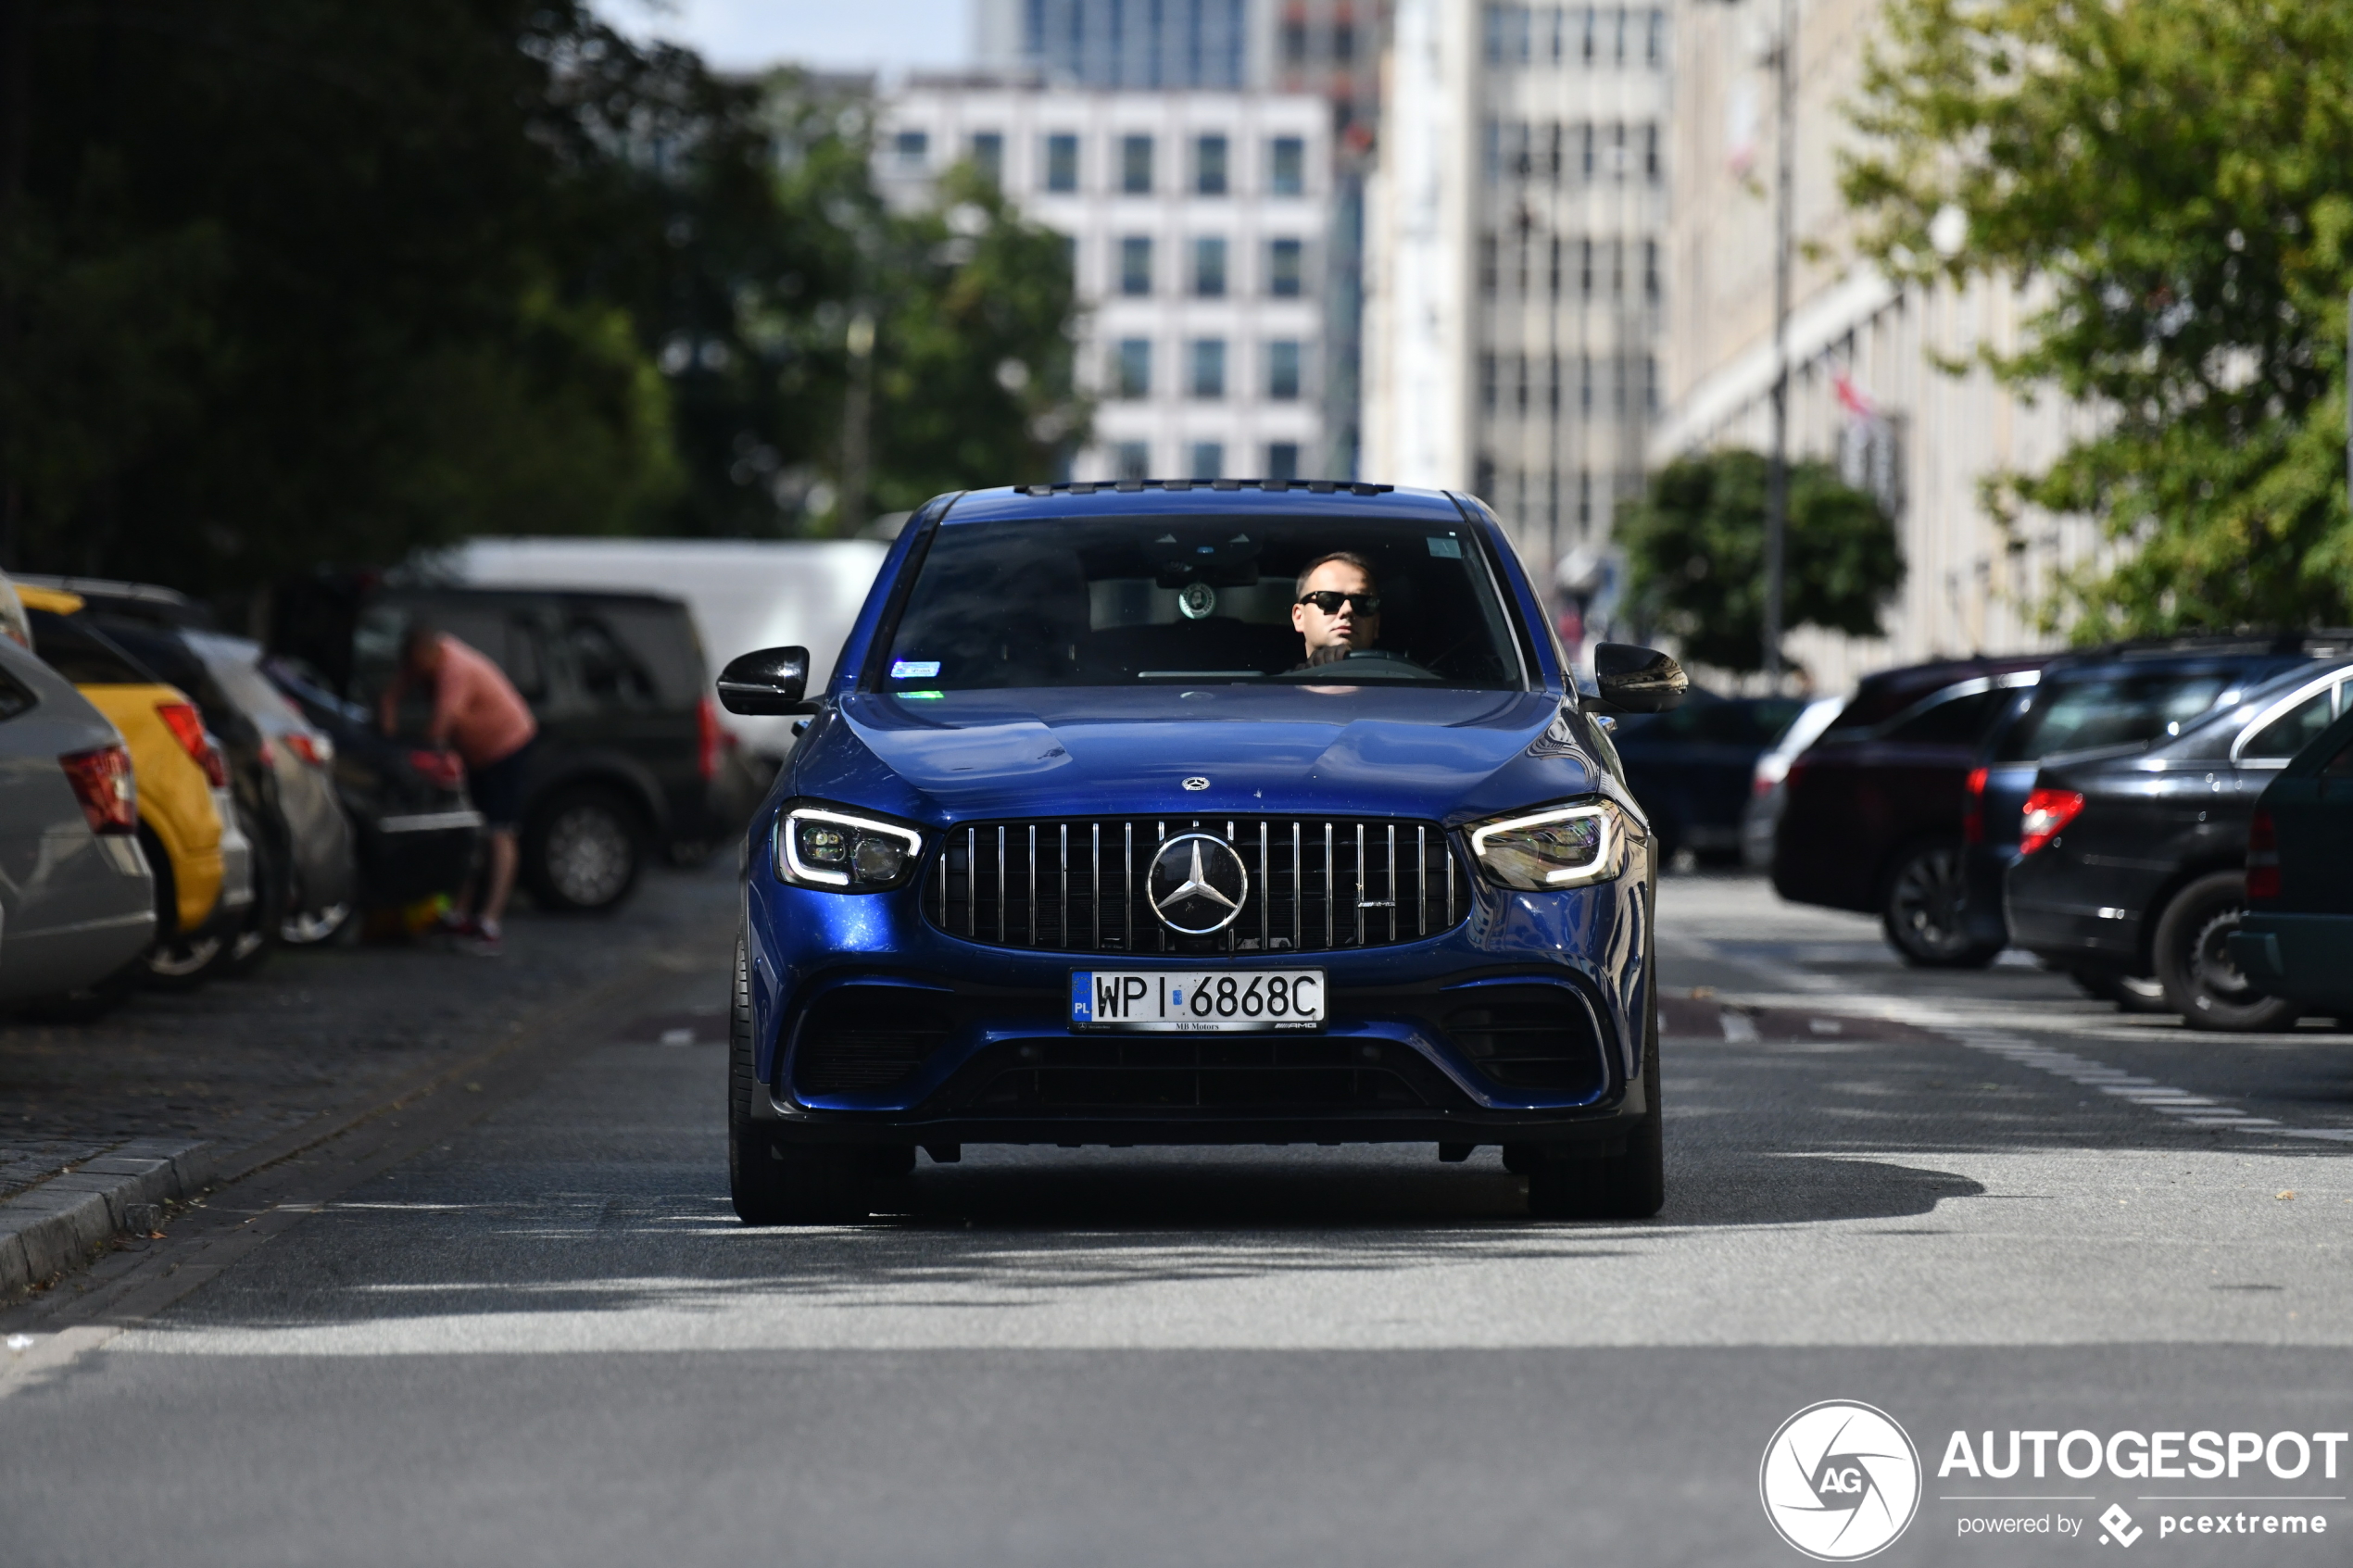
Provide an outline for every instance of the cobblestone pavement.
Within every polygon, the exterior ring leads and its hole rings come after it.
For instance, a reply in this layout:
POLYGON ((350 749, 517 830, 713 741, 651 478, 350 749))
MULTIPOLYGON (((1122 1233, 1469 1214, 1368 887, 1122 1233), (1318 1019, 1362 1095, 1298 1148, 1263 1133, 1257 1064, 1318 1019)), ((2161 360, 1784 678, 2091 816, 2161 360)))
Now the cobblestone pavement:
MULTIPOLYGON (((479 1051, 522 1026, 536 1010, 643 966, 649 985, 666 969, 665 956, 696 954, 728 940, 736 914, 733 869, 724 857, 698 871, 652 870, 629 903, 609 918, 551 917, 519 907, 508 924, 505 956, 486 960, 428 945, 340 944, 322 949, 282 949, 251 979, 217 982, 191 994, 145 993, 102 1022, 85 1026, 0 1021, 0 1198, 137 1137, 215 1138, 230 1148, 245 1148, 479 1051)), ((632 1040, 678 1045, 724 1036, 724 997, 713 994, 707 1011, 648 1015, 623 1006, 589 1044, 632 1040)))

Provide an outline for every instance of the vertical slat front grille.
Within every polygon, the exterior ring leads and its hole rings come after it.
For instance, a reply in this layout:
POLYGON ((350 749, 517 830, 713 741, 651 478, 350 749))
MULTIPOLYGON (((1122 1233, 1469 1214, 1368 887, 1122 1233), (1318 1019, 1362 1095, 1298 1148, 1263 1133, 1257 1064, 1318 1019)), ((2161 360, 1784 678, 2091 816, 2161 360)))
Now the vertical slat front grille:
POLYGON ((925 915, 937 929, 983 944, 1044 951, 1167 953, 1321 951, 1379 947, 1419 939, 1453 929, 1468 905, 1468 889, 1444 831, 1428 823, 1325 818, 1164 818, 975 824, 950 832, 923 884, 925 915), (1208 937, 1187 937, 1169 932, 1152 913, 1146 897, 1151 859, 1164 839, 1195 832, 1222 837, 1241 859, 1251 882, 1242 910, 1226 929, 1208 937))

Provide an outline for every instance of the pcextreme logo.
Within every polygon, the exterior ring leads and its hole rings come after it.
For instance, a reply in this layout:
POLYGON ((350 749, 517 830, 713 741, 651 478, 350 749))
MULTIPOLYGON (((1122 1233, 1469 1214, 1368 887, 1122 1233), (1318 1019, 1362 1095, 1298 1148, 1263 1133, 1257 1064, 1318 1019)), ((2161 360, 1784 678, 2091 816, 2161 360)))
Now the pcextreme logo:
POLYGON ((1869 1558, 1899 1538, 1915 1517, 1921 1493, 1921 1463, 1911 1439, 1894 1419, 1872 1406, 1851 1401, 1827 1400, 1806 1408, 1785 1421, 1768 1444, 1760 1470, 1760 1494, 1769 1522, 1790 1547, 1817 1561, 1845 1562, 1869 1558))

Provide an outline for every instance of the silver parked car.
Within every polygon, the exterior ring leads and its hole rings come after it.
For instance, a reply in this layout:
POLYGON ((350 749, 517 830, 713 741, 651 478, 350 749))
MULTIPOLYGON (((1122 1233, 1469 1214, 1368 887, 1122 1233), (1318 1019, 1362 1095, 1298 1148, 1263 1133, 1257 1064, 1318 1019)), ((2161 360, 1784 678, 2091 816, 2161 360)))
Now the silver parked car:
POLYGON ((152 876, 136 838, 135 795, 129 753, 114 726, 69 683, 9 637, 0 637, 0 1005, 36 1004, 55 1013, 94 1014, 132 989, 155 935, 156 897, 152 876))

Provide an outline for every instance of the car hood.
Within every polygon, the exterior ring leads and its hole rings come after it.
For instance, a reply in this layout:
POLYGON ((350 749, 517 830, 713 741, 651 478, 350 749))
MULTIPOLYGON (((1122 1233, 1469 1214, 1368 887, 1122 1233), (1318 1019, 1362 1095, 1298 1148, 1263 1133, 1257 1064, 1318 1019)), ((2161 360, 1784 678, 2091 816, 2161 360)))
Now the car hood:
POLYGON ((1541 759, 1529 754, 1560 710, 1557 693, 1214 687, 1201 691, 1109 689, 950 694, 929 701, 856 693, 795 760, 797 792, 868 803, 937 821, 1007 815, 1286 812, 1444 817, 1466 807, 1583 793, 1599 787, 1600 767, 1576 746, 1545 746, 1541 759), (1534 764, 1541 779, 1511 777, 1534 764))

